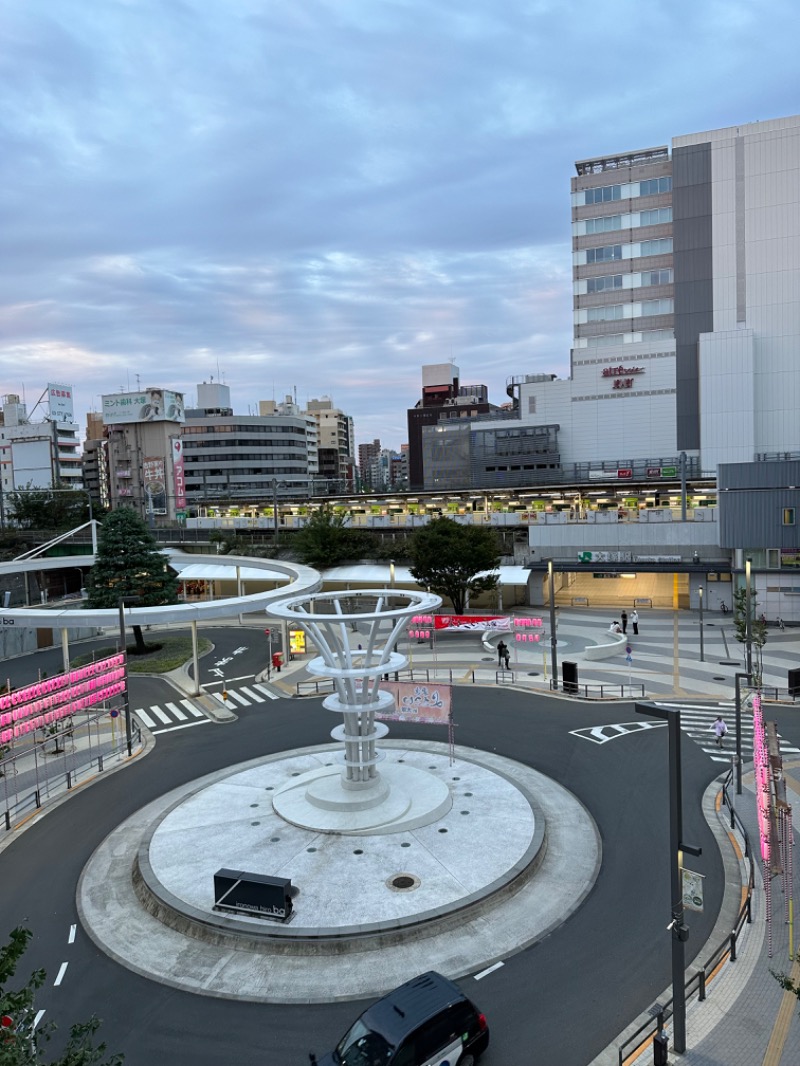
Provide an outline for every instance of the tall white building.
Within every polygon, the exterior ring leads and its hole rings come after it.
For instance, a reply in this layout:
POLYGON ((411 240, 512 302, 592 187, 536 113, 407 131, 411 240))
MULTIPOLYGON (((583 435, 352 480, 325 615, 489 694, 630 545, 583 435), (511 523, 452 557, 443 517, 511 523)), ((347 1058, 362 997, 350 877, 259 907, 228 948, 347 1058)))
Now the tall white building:
POLYGON ((3 493, 23 488, 83 488, 79 427, 73 420, 73 400, 72 385, 49 385, 29 416, 26 405, 18 395, 9 394, 0 400, 2 406, 0 430, 0 478, 3 493), (37 421, 35 417, 41 406, 43 410, 37 421))

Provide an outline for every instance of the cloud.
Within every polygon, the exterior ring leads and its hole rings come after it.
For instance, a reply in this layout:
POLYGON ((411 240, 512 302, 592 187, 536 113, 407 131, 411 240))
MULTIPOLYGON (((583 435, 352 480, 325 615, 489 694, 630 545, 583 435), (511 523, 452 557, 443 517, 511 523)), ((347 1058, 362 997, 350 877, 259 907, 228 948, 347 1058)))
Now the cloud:
POLYGON ((799 94, 791 33, 794 11, 785 3, 608 0, 604 5, 540 0, 424 0, 301 0, 278 6, 255 0, 115 0, 96 6, 76 0, 11 0, 0 28, 0 219, 5 253, 0 264, 0 388, 5 392, 42 389, 49 379, 73 382, 79 411, 97 406, 97 396, 132 381, 192 391, 199 380, 223 372, 239 412, 297 389, 299 400, 327 394, 355 419, 357 437, 396 447, 406 439, 406 411, 419 397, 422 363, 455 359, 465 382, 487 383, 493 402, 504 403, 506 378, 525 372, 567 372, 571 327, 569 180, 575 159, 664 143, 674 135, 785 114, 799 94))

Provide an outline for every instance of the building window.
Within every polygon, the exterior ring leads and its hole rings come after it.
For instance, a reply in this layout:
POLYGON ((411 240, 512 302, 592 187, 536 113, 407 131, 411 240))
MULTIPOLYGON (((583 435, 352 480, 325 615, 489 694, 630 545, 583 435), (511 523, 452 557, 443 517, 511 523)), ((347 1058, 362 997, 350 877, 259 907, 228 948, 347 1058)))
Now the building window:
POLYGON ((617 304, 588 309, 587 318, 587 322, 595 322, 619 320, 625 317, 624 310, 625 305, 621 304, 617 304))
MULTIPOLYGON (((591 263, 622 259, 622 245, 608 246, 586 249, 586 263, 591 263)), ((659 243, 657 242, 644 242, 647 243, 659 243)))
POLYGON ((671 284, 673 281, 673 273, 672 269, 665 269, 656 271, 644 272, 641 275, 641 287, 647 287, 671 284))
POLYGON ((593 293, 616 289, 621 289, 623 286, 623 275, 614 275, 612 276, 604 276, 587 279, 587 293, 593 293))
POLYGON ((782 524, 785 526, 794 526, 796 523, 796 509, 792 507, 783 508, 782 515, 782 524))
POLYGON ((528 396, 528 414, 536 414, 536 396, 528 396))
POLYGON ((588 205, 597 203, 610 202, 621 199, 621 193, 622 189, 621 185, 612 185, 585 190, 585 198, 584 202, 588 205))
POLYGON ((674 309, 674 301, 671 299, 659 299, 655 300, 643 301, 641 305, 641 313, 643 316, 667 314, 673 313, 674 309))
POLYGON ((644 196, 672 191, 672 181, 671 177, 662 177, 660 178, 646 180, 639 183, 639 195, 644 196))
POLYGON ((639 253, 641 257, 671 253, 673 250, 673 243, 672 238, 663 238, 640 242, 639 249, 639 253))
POLYGON ((584 227, 584 231, 587 235, 592 234, 622 229, 622 215, 613 215, 589 219, 585 220, 584 227))
POLYGON ((645 226, 654 225, 672 222, 672 208, 658 208, 640 212, 640 225, 645 226))

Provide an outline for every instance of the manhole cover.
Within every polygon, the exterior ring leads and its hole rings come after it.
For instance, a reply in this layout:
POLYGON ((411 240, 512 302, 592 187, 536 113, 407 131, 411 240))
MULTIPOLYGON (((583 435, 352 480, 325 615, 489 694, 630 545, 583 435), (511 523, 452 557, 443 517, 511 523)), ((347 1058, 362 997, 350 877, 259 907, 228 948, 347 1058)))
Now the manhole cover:
POLYGON ((736 661, 719 661, 719 665, 730 666, 738 666, 740 662, 736 661))
POLYGON ((717 675, 713 677, 713 680, 718 681, 726 681, 729 679, 728 678, 724 676, 717 675))
POLYGON ((409 891, 418 888, 421 882, 419 878, 408 873, 401 873, 391 877, 386 883, 391 890, 400 892, 409 891))
POLYGON ((537 671, 529 671, 527 676, 540 676, 539 672, 537 671))

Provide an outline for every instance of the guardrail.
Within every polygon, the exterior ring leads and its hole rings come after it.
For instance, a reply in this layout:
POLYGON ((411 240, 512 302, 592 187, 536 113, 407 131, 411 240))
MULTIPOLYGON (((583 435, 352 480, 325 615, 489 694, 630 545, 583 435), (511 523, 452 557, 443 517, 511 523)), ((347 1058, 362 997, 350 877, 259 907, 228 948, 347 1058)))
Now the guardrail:
POLYGON ((645 685, 639 684, 608 684, 604 683, 586 684, 563 682, 559 685, 551 678, 550 683, 550 689, 554 691, 560 691, 567 695, 589 700, 616 699, 641 699, 646 697, 645 685))
MULTIPOLYGON (((108 740, 109 708, 103 708, 99 713, 77 714, 71 719, 63 719, 63 726, 27 743, 5 751, 0 760, 0 802, 2 806, 0 829, 9 832, 49 802, 127 758, 127 743, 122 717, 117 718, 108 740)), ((133 716, 131 720, 133 741, 137 749, 141 743, 141 728, 133 716)))
MULTIPOLYGON (((428 668, 426 669, 409 669, 384 675, 382 681, 399 681, 453 684, 453 670, 448 668, 428 668)), ((323 678, 316 680, 303 680, 295 683, 295 695, 299 697, 304 696, 313 696, 335 692, 335 686, 331 678, 323 678)), ((475 670, 465 672, 472 675, 472 682, 475 682, 475 670)))
MULTIPOLYGON (((722 785, 723 802, 730 812, 730 830, 738 829, 744 841, 744 856, 748 863, 748 878, 746 896, 738 913, 734 928, 695 973, 685 981, 686 1001, 696 993, 700 1002, 705 1001, 709 987, 709 979, 715 975, 726 961, 735 962, 737 958, 737 943, 745 925, 752 923, 752 895, 755 882, 755 867, 749 837, 731 799, 731 790, 733 783, 733 768, 726 775, 722 785)), ((672 998, 663 1003, 657 1003, 650 1011, 651 1017, 640 1026, 618 1049, 618 1066, 623 1066, 626 1060, 634 1056, 663 1029, 665 1021, 672 1016, 672 998)))

